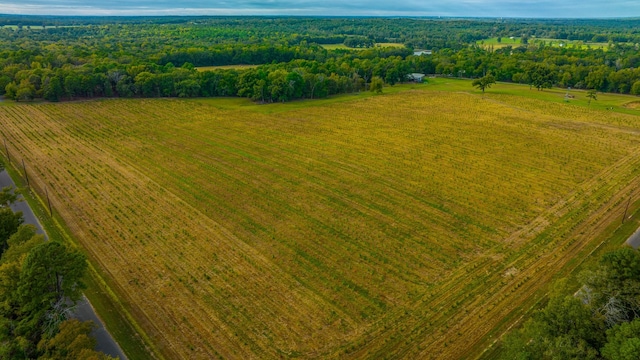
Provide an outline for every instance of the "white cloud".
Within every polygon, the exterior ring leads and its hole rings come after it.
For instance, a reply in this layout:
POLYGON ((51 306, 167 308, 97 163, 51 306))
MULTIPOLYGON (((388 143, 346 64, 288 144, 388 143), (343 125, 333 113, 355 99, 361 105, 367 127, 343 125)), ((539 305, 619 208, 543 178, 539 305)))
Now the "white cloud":
POLYGON ((621 17, 640 16, 640 1, 632 0, 612 0, 608 2, 593 0, 578 1, 574 0, 559 1, 553 0, 418 0, 377 1, 357 0, 348 1, 338 0, 266 0, 221 0, 217 1, 189 0, 180 2, 165 0, 114 1, 94 0, 90 2, 83 0, 32 0, 5 2, 0 1, 0 13, 11 14, 56 15, 329 15, 352 16, 361 15, 440 16, 526 17, 621 17))

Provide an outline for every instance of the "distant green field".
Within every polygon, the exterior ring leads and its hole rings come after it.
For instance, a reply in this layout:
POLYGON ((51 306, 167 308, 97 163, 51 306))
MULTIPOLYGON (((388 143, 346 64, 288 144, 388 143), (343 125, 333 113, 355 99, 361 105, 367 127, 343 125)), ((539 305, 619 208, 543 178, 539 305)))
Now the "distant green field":
POLYGON ((208 71, 224 69, 230 69, 243 70, 255 68, 261 65, 224 65, 222 66, 211 66, 197 67, 196 69, 199 71, 208 71))
MULTIPOLYGON (((27 29, 28 28, 35 30, 39 30, 43 29, 43 26, 31 25, 33 26, 22 26, 23 29, 27 29)), ((18 29, 18 27, 17 25, 3 25, 5 26, 0 26, 2 28, 15 29, 13 30, 18 29)), ((52 27, 51 25, 50 27, 52 27)))
MULTIPOLYGON (((587 96, 587 91, 573 89, 568 93, 575 97, 566 102, 565 99, 566 89, 557 88, 547 89, 543 91, 539 91, 534 88, 530 89, 529 85, 524 84, 504 83, 498 83, 491 87, 484 96, 503 95, 519 96, 549 102, 560 103, 588 108, 594 110, 603 110, 635 115, 640 114, 640 104, 638 96, 609 93, 597 93, 597 100, 593 101, 589 104, 587 96)), ((436 78, 428 80, 427 86, 430 90, 475 92, 477 94, 482 93, 478 90, 472 90, 471 83, 469 80, 463 80, 444 78, 436 78)))
POLYGON ((514 37, 513 39, 509 37, 502 37, 499 43, 496 36, 492 38, 480 40, 475 43, 483 47, 492 47, 496 49, 502 48, 508 46, 517 46, 521 45, 521 41, 520 37, 514 37))
MULTIPOLYGON (((362 50, 371 49, 369 48, 352 48, 348 47, 343 44, 321 44, 322 47, 328 50, 335 50, 339 49, 346 50, 362 50)), ((400 48, 404 47, 404 44, 398 43, 377 43, 376 42, 375 47, 395 47, 400 48)))
MULTIPOLYGON (((600 43, 586 42, 571 40, 544 38, 536 38, 534 37, 529 39, 528 44, 534 44, 542 42, 547 46, 552 46, 556 47, 567 46, 571 47, 578 46, 582 47, 583 49, 592 48, 601 48, 607 51, 608 47, 608 43, 600 43)), ((493 47, 493 49, 499 49, 508 46, 518 46, 522 45, 520 36, 512 38, 508 37, 502 37, 500 42, 497 41, 497 37, 490 38, 481 40, 475 42, 479 45, 486 48, 493 47)))
POLYGON ((375 46, 378 47, 396 47, 401 48, 405 47, 405 45, 401 43, 376 43, 375 46))
MULTIPOLYGON (((23 25, 22 27, 23 29, 40 30, 44 29, 45 27, 41 25, 23 25)), ((47 25, 46 28, 49 29, 54 28, 79 27, 78 25, 61 26, 57 26, 47 25)), ((15 29, 13 30, 18 29, 18 25, 0 25, 0 28, 15 29)))
POLYGON ((578 46, 584 49, 591 48, 601 48, 607 51, 608 47, 608 43, 601 43, 587 42, 571 40, 558 39, 544 38, 534 38, 530 39, 530 43, 543 42, 547 45, 556 47, 565 46, 574 47, 578 46))

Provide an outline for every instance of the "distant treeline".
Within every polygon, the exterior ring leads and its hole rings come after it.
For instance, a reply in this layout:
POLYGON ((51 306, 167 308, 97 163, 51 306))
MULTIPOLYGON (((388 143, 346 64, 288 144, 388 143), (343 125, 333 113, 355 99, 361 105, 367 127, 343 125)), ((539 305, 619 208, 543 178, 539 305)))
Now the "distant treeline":
MULTIPOLYGON (((367 89, 373 77, 390 85, 405 81, 411 72, 475 78, 491 73, 497 80, 531 84, 538 88, 561 86, 640 95, 640 56, 636 42, 638 34, 626 27, 640 24, 639 20, 547 21, 360 18, 252 18, 232 17, 152 18, 138 20, 114 18, 112 24, 105 18, 72 18, 67 23, 81 26, 33 30, 0 28, 0 94, 19 101, 41 98, 53 101, 86 97, 243 96, 262 101, 284 101, 300 98, 315 98, 333 94, 367 89), (561 48, 534 44, 517 47, 506 47, 493 51, 481 48, 476 43, 480 38, 514 35, 609 41, 608 49, 591 49, 570 45, 561 48), (369 47, 376 42, 403 42, 406 48, 376 48, 354 51, 325 49, 318 44, 343 43, 352 47, 369 47), (230 70, 198 72, 193 67, 237 64, 262 65, 256 69, 242 71, 230 70), (413 56, 413 48, 429 48, 434 55, 413 56)), ((0 22, 16 24, 16 20, 57 21, 61 18, 37 17, 0 17, 0 22)))

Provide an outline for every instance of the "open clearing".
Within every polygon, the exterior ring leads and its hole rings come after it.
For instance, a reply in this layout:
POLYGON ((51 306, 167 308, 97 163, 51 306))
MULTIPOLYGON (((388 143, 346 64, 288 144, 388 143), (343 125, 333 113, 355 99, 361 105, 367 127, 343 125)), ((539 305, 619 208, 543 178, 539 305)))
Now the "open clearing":
MULTIPOLYGON (((609 45, 605 41, 604 43, 588 42, 573 40, 541 38, 532 37, 528 39, 528 44, 535 44, 538 42, 544 42, 546 46, 562 47, 561 46, 575 47, 579 46, 583 49, 592 48, 596 49, 599 48, 607 50, 609 45)), ((515 47, 522 46, 521 39, 520 37, 514 37, 513 39, 509 37, 502 37, 500 42, 497 41, 498 37, 494 37, 476 41, 477 44, 484 48, 489 48, 498 49, 510 46, 515 47)))
POLYGON ((226 69, 244 70, 249 69, 256 68, 261 65, 222 65, 220 66, 211 66, 197 67, 196 69, 199 71, 208 71, 226 69))
MULTIPOLYGON (((363 50, 372 49, 370 48, 357 48, 347 47, 346 45, 342 44, 321 44, 322 47, 328 50, 363 50)), ((376 47, 390 47, 401 48, 405 47, 404 44, 400 43, 377 43, 373 46, 376 47)))
POLYGON ((640 186, 640 117, 620 106, 631 98, 602 96, 588 108, 581 97, 566 105, 555 91, 536 92, 521 86, 498 84, 483 96, 472 90, 468 81, 440 80, 402 92, 343 101, 332 100, 258 106, 241 99, 143 99, 0 106, 0 133, 6 140, 13 159, 25 159, 32 185, 43 194, 45 184, 53 206, 150 337, 168 358, 382 358, 389 357, 453 359, 475 357, 503 330, 539 299, 550 279, 570 269, 596 246, 595 236, 620 216, 630 190, 640 186), (602 109, 610 103, 617 103, 615 111, 602 109))

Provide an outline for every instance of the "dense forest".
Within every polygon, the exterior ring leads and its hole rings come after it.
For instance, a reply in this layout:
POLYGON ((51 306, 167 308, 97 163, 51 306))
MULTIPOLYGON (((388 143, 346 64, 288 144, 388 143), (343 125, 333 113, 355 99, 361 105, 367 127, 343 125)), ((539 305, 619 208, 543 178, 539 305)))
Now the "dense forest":
POLYGON ((52 101, 96 97, 178 97, 241 96, 264 102, 323 97, 334 94, 368 90, 372 81, 383 81, 388 85, 406 81, 408 73, 419 73, 478 78, 491 73, 497 81, 526 83, 539 89, 555 86, 640 95, 639 20, 547 20, 363 18, 212 17, 109 18, 0 16, 0 50, 0 94, 20 102, 40 98, 52 101), (478 43, 491 37, 505 38, 521 37, 521 43, 493 48, 478 43), (212 69, 200 72, 196 68, 239 64, 260 66, 249 69, 212 69), (534 39, 554 39, 568 41, 567 46, 553 46, 548 42, 534 39), (432 55, 414 56, 416 49, 432 49, 432 55), (324 48, 325 44, 345 44, 342 48, 324 48), (403 44, 403 47, 374 46, 389 43, 403 44), (589 47, 589 42, 605 43, 607 46, 589 47))

